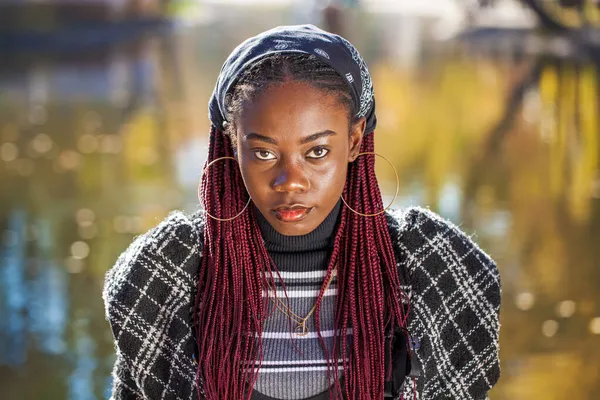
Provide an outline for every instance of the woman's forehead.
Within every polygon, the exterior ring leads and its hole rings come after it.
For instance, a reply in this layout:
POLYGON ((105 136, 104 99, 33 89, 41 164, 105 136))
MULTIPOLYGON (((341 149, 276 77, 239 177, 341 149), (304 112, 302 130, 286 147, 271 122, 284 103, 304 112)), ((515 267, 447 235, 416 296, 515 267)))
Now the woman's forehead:
POLYGON ((296 139, 319 132, 329 130, 337 132, 341 129, 345 132, 348 126, 348 108, 338 99, 337 95, 301 82, 286 82, 268 88, 252 101, 245 104, 242 108, 237 125, 243 134, 254 132, 266 136, 277 136, 281 139, 290 138, 296 139))

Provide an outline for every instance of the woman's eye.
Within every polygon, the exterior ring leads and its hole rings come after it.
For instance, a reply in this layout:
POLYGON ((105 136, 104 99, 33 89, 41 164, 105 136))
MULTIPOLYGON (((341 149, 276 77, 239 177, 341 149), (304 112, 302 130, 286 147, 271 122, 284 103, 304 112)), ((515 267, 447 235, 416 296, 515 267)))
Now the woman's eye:
POLYGON ((275 157, 271 152, 263 150, 259 150, 254 152, 255 156, 260 160, 270 160, 275 159, 275 157))
POLYGON ((322 158, 329 153, 329 150, 325 148, 320 147, 316 147, 308 153, 307 157, 312 158, 322 158))

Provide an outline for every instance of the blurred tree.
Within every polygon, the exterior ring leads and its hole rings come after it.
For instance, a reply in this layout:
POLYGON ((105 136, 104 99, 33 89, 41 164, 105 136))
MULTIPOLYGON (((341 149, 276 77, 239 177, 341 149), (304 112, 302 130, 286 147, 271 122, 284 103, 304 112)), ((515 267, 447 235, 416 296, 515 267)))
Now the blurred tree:
POLYGON ((572 29, 576 29, 594 27, 594 29, 600 29, 600 20, 595 9, 600 3, 592 0, 519 0, 535 13, 539 20, 542 27, 551 31, 560 32, 564 32, 572 29))

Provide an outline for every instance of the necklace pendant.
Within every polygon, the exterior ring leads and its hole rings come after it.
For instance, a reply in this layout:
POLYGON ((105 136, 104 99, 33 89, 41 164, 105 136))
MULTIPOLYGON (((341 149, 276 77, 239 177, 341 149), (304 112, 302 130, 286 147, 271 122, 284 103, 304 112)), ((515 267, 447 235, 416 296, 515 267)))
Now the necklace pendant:
POLYGON ((301 322, 303 323, 298 324, 296 328, 295 327, 295 332, 297 336, 305 336, 309 333, 305 322, 301 322))

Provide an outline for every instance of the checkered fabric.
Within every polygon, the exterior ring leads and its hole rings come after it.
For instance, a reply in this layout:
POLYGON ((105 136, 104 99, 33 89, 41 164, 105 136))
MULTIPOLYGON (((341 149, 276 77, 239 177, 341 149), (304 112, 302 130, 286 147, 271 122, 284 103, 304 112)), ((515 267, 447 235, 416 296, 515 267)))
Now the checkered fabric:
MULTIPOLYGON (((424 369, 416 381, 407 377, 404 387, 404 399, 443 399, 482 400, 499 379, 499 312, 501 292, 499 273, 493 260, 456 226, 427 209, 413 207, 385 214, 393 242, 401 281, 411 298, 409 329, 420 345, 416 353, 424 369)), ((138 237, 118 259, 114 267, 107 272, 103 295, 107 317, 115 339, 116 353, 112 399, 197 399, 195 380, 196 369, 192 359, 193 345, 191 322, 202 248, 203 216, 199 213, 187 216, 180 212, 173 212, 154 229, 138 237)))

